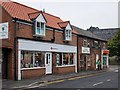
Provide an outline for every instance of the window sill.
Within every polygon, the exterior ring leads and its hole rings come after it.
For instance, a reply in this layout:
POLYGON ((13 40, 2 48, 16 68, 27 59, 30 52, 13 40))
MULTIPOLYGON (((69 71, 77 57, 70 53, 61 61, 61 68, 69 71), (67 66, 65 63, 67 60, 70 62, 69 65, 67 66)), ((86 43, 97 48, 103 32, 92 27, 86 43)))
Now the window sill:
POLYGON ((71 65, 67 65, 55 66, 58 67, 66 67, 75 66, 75 64, 71 65))
POLYGON ((37 69, 41 69, 46 67, 35 67, 33 68, 23 68, 20 70, 28 70, 37 69))
POLYGON ((38 34, 34 34, 33 36, 38 37, 44 37, 45 35, 38 34))

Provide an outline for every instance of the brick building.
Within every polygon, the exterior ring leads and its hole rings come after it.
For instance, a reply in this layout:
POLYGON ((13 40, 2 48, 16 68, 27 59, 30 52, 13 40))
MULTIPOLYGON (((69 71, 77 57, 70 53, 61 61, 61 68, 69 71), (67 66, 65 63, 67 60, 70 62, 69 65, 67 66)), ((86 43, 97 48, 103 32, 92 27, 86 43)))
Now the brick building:
MULTIPOLYGON (((101 43, 106 42, 106 41, 97 38, 92 38, 88 36, 82 35, 80 35, 84 33, 81 31, 77 31, 70 23, 70 21, 64 21, 60 18, 56 16, 50 14, 43 11, 40 11, 30 7, 21 4, 16 2, 4 2, 0 3, 0 10, 2 13, 2 18, 0 21, 1 28, 0 29, 0 35, 2 42, 2 64, 2 78, 5 79, 13 79, 18 80, 37 77, 49 74, 62 74, 76 72, 78 71, 79 67, 83 67, 79 64, 83 63, 80 60, 87 58, 93 58, 94 59, 89 59, 94 62, 94 63, 92 63, 90 68, 95 69, 95 59, 96 61, 95 56, 91 56, 94 51, 94 54, 98 53, 99 57, 101 54, 101 49, 97 49, 97 47, 95 50, 90 47, 89 50, 84 47, 83 46, 83 41, 85 42, 84 38, 90 41, 91 46, 92 41, 95 40, 101 41, 101 43), (86 51, 81 49, 85 49, 88 50, 86 54, 86 51)), ((86 59, 84 66, 85 70, 89 69, 88 64, 88 59, 86 59)))
POLYGON ((98 68, 96 63, 99 58, 101 61, 101 63, 103 63, 104 59, 106 63, 104 65, 102 64, 102 68, 107 67, 108 67, 108 57, 109 51, 107 49, 107 41, 98 37, 89 31, 81 29, 82 28, 77 27, 72 25, 73 29, 77 31, 78 33, 77 44, 77 48, 78 58, 77 56, 78 61, 77 66, 78 64, 78 71, 92 70, 96 70, 98 68))

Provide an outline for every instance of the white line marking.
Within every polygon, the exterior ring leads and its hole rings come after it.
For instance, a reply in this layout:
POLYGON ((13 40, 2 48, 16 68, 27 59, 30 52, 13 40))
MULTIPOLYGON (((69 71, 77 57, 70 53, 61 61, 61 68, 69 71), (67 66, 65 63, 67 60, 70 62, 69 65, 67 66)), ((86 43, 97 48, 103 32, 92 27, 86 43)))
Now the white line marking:
POLYGON ((104 82, 101 82, 93 84, 93 86, 95 86, 103 83, 104 82))
POLYGON ((112 80, 110 79, 107 80, 108 82, 112 80))

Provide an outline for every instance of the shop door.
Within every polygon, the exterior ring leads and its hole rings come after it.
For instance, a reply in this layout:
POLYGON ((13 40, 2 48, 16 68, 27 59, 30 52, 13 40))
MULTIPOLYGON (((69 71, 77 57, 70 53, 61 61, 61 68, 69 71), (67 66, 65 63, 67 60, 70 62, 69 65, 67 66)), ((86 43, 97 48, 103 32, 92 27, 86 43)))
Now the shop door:
POLYGON ((2 77, 3 79, 7 79, 8 66, 8 50, 7 49, 3 49, 2 52, 2 77))
POLYGON ((45 64, 46 70, 46 74, 51 74, 52 72, 52 53, 46 53, 45 56, 45 64))

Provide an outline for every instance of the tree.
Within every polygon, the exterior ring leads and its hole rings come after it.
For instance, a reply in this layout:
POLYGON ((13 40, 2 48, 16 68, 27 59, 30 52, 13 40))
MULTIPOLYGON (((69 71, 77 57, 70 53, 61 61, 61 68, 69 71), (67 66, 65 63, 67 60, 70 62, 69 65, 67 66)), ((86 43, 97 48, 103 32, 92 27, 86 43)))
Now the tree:
POLYGON ((120 29, 118 29, 118 31, 114 37, 110 40, 108 42, 108 48, 110 51, 110 56, 117 56, 118 57, 118 61, 120 61, 120 29))

